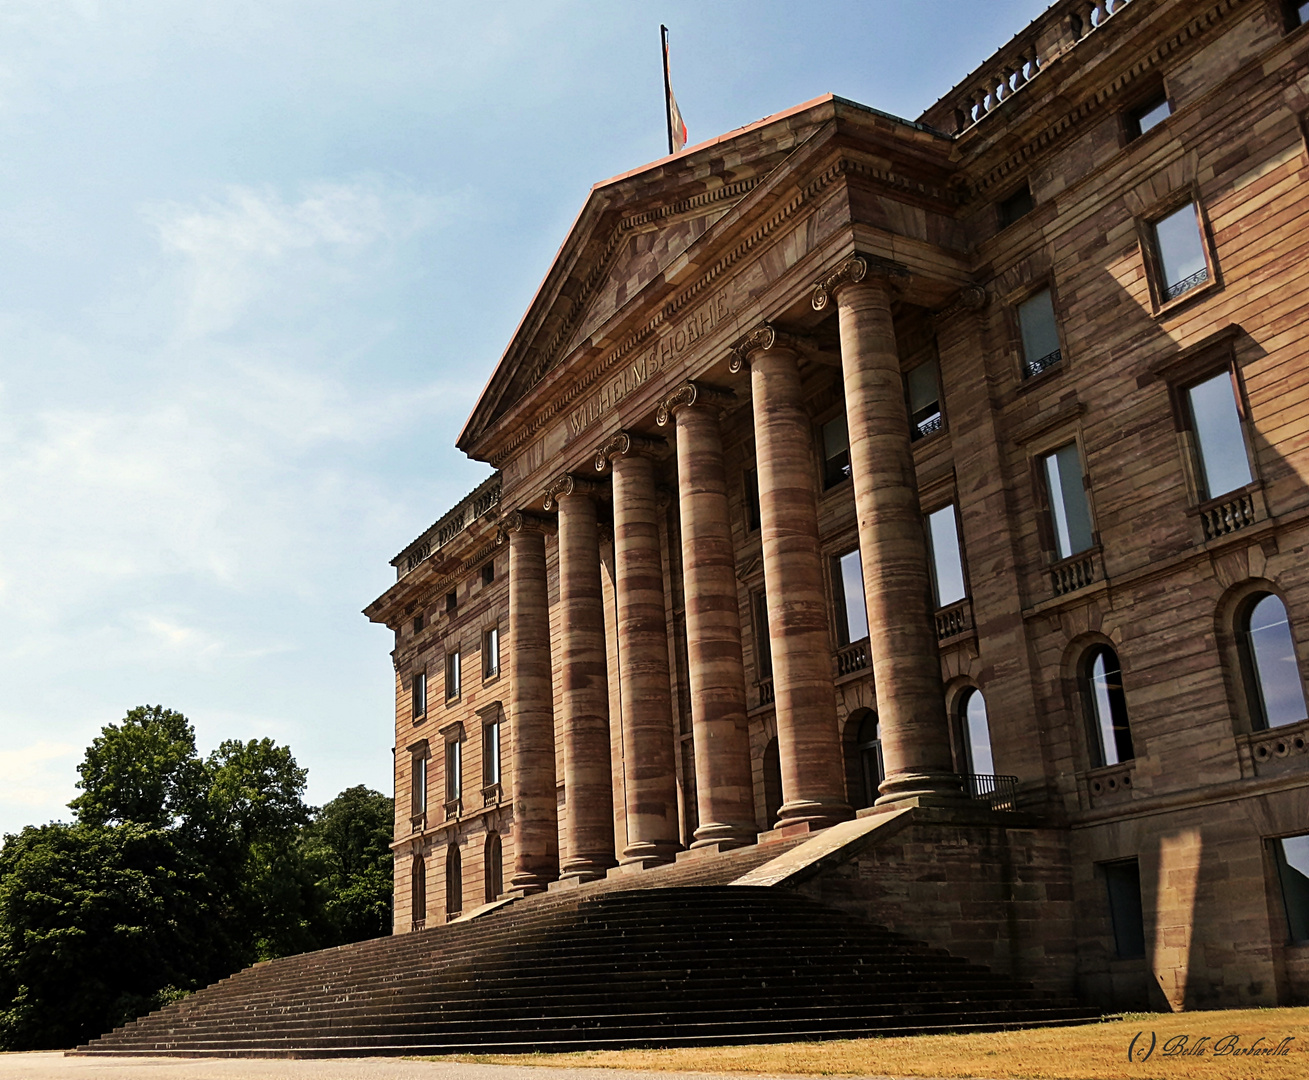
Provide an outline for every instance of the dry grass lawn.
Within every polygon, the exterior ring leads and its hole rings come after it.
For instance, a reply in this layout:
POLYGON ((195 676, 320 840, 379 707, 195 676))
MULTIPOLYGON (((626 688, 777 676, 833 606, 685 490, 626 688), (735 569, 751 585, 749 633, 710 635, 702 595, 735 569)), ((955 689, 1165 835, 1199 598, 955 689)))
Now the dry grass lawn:
POLYGON ((607 1051, 580 1053, 460 1057, 481 1063, 562 1066, 696 1072, 860 1076, 982 1077, 997 1080, 1285 1080, 1309 1078, 1309 1007, 1172 1014, 1134 1014, 1080 1026, 978 1034, 960 1034, 707 1048, 607 1051), (1262 1036, 1262 1046, 1275 1046, 1290 1036, 1289 1053, 1279 1056, 1215 1055, 1213 1045, 1230 1034, 1239 1036, 1238 1048, 1248 1047, 1262 1036), (1168 1055, 1164 1046, 1179 1036, 1186 1036, 1188 1047, 1207 1036, 1201 1056, 1168 1055), (1147 1061, 1128 1061, 1128 1047, 1137 1032, 1144 1032, 1135 1047, 1138 1060, 1155 1034, 1155 1049, 1147 1061))

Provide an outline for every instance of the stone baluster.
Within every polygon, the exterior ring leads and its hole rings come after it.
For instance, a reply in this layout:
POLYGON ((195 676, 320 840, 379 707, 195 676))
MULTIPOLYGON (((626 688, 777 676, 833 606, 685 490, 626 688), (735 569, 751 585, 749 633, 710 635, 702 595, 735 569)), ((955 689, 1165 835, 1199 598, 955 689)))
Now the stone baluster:
POLYGON ((512 890, 525 894, 540 891, 559 876, 553 701, 545 533, 554 524, 517 510, 509 514, 496 539, 509 547, 509 717, 513 752, 512 779, 514 834, 512 890))
POLYGON ((614 568, 623 754, 622 766, 627 832, 621 863, 648 866, 671 861, 680 848, 669 655, 654 463, 649 455, 665 445, 661 441, 621 431, 599 447, 594 461, 598 473, 612 467, 614 568))
POLYGON ((926 536, 920 504, 903 383, 891 312, 891 282, 909 276, 901 266, 855 256, 815 285, 813 307, 822 311, 834 295, 838 312, 845 404, 879 722, 886 773, 878 804, 918 798, 921 802, 962 798, 961 780, 954 772, 940 667, 926 536))
POLYGON ((736 345, 732 368, 750 367, 761 521, 761 536, 783 796, 777 828, 799 823, 821 828, 852 816, 845 798, 843 754, 836 709, 829 610, 820 551, 816 487, 817 471, 812 422, 804 408, 797 349, 791 339, 764 324, 736 345))
POLYGON ((739 606, 719 412, 731 396, 690 381, 675 389, 658 407, 657 422, 662 427, 672 425, 675 432, 679 506, 698 822, 692 847, 736 847, 751 842, 756 832, 739 606))
POLYGON ((559 588, 559 632, 558 665, 561 689, 561 724, 564 755, 565 841, 560 860, 560 877, 587 880, 602 876, 615 862, 607 673, 597 507, 594 498, 598 486, 566 473, 551 484, 545 495, 545 510, 558 506, 559 588))

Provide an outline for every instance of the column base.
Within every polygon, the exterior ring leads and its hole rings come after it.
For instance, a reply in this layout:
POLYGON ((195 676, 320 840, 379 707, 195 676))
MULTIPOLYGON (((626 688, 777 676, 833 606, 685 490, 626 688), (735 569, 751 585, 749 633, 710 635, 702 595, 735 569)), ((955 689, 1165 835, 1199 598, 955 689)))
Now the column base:
POLYGON ((527 896, 546 891, 553 878, 533 873, 520 873, 514 875, 511 879, 508 893, 523 896, 527 896))
POLYGON ((631 844, 624 848, 619 862, 620 866, 638 865, 643 868, 670 863, 674 861, 682 846, 675 841, 644 841, 631 844))
POLYGON ((795 825, 806 824, 812 829, 825 828, 854 817, 854 812, 850 806, 844 803, 826 804, 809 800, 796 800, 785 804, 778 810, 778 820, 773 830, 783 830, 795 825))
POLYGON ((695 831, 691 849, 698 849, 711 846, 723 851, 754 844, 756 840, 757 830, 753 825, 738 825, 711 822, 700 825, 695 831))
POLYGON ((880 794, 873 804, 877 807, 893 807, 899 804, 925 806, 951 806, 970 801, 963 787, 963 780, 958 774, 939 772, 907 772, 890 775, 879 787, 880 794))
POLYGON ((559 879, 561 882, 567 880, 583 882, 604 878, 608 870, 618 863, 613 857, 587 856, 579 856, 565 861, 561 864, 559 879))

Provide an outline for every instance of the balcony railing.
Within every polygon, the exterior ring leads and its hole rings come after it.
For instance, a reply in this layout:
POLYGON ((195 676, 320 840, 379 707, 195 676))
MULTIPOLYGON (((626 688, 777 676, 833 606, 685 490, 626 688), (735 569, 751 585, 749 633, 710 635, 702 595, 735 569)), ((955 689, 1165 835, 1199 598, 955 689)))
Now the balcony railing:
POLYGON ((1051 567, 1049 572, 1053 591, 1056 596, 1062 596, 1092 584, 1101 579, 1099 553, 1096 548, 1065 559, 1051 567))
POLYGON ((856 673, 869 667, 868 637, 840 648, 835 655, 836 678, 840 678, 856 673))
POLYGON ((773 704, 775 700, 774 684, 771 677, 757 683, 758 703, 758 707, 762 707, 768 705, 773 704))
POLYGON ((1052 352, 1034 359, 1024 359, 1023 366, 1024 378, 1031 378, 1059 364, 1062 360, 1062 349, 1057 349, 1052 352))
POLYGON ((997 810, 1016 810, 1018 778, 1010 775, 966 774, 962 777, 967 793, 971 799, 985 803, 989 808, 997 810))
POLYGON ((426 923, 425 917, 411 920, 411 931, 420 931, 425 929, 426 923))
POLYGON ((938 641, 942 641, 960 634, 972 631, 974 627, 973 616, 970 599, 966 598, 935 612, 935 624, 938 641))
POLYGON ((1258 509, 1251 491, 1243 490, 1201 506, 1199 512, 1206 540, 1211 540, 1232 534, 1253 524, 1259 519, 1258 509))
POLYGON ((458 537, 465 530, 493 512, 500 502, 502 486, 500 473, 495 473, 465 497, 392 561, 399 578, 413 571, 434 553, 458 537))

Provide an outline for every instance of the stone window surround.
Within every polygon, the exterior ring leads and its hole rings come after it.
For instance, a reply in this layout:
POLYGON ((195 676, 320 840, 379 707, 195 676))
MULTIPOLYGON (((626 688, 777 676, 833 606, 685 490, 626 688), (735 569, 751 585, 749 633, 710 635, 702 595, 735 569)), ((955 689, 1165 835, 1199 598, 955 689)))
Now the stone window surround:
POLYGON ((1166 75, 1160 74, 1127 100, 1118 112, 1120 140, 1120 145, 1124 147, 1147 137, 1156 131, 1165 128, 1172 116, 1172 99, 1167 90, 1166 75), (1140 114, 1150 106, 1164 102, 1169 105, 1170 112, 1168 116, 1145 132, 1140 131, 1138 125, 1140 114))
POLYGON ((1251 577, 1228 588, 1218 602, 1215 612, 1218 629, 1218 643, 1233 722, 1234 735, 1247 742, 1251 736, 1259 736, 1270 730, 1256 724, 1257 713, 1251 703, 1251 673, 1247 671, 1239 638, 1237 623, 1248 600, 1256 594, 1272 594, 1280 600, 1287 612, 1288 622, 1300 672, 1303 692, 1305 685, 1307 645, 1303 639, 1302 622, 1288 603, 1285 590, 1273 579, 1262 577, 1251 577))
POLYGON ((1058 552, 1049 494, 1042 462, 1045 456, 1070 443, 1076 444, 1082 469, 1083 489, 1091 524, 1091 546, 1083 552, 1074 553, 1072 557, 1100 551, 1102 546, 1086 449, 1080 422, 1082 407, 1077 403, 1068 416, 1052 417, 1052 423, 1024 437, 1015 437, 1016 442, 1025 443, 1031 479, 1038 540, 1047 558, 1047 568, 1065 560, 1058 552))
POLYGON ((445 815, 447 819, 462 817, 463 745, 465 734, 464 726, 462 720, 453 720, 441 726, 438 730, 445 751, 442 764, 443 768, 442 786, 445 815), (456 779, 448 774, 448 766, 451 759, 451 744, 456 744, 459 761, 459 775, 456 779), (453 780, 457 780, 457 786, 452 788, 453 780))
POLYGON ((1211 227, 1198 184, 1192 180, 1149 205, 1134 220, 1145 275, 1149 288, 1152 315, 1158 319, 1167 318, 1179 309, 1221 290, 1222 284, 1211 227), (1190 203, 1195 207, 1199 237, 1206 263, 1207 279, 1171 300, 1165 299, 1163 291, 1169 283, 1163 282, 1162 265, 1155 238, 1154 224, 1190 203))
POLYGON ((1069 367, 1069 351, 1063 328, 1066 315, 1053 270, 1032 279, 1003 297, 1001 306, 1004 312, 1005 325, 1009 338, 1013 372, 1018 392, 1025 392, 1056 377, 1069 367), (1026 301, 1047 289, 1050 294, 1056 332, 1060 346, 1060 359, 1034 375, 1025 375, 1025 357, 1019 308, 1026 301))
POLYGON ((429 740, 424 738, 408 745, 405 749, 410 758, 411 791, 410 796, 410 824, 412 832, 422 832, 426 826, 428 797, 431 783, 430 762, 431 758, 429 740), (414 782, 417 777, 419 760, 428 762, 424 778, 424 797, 420 807, 414 782))

